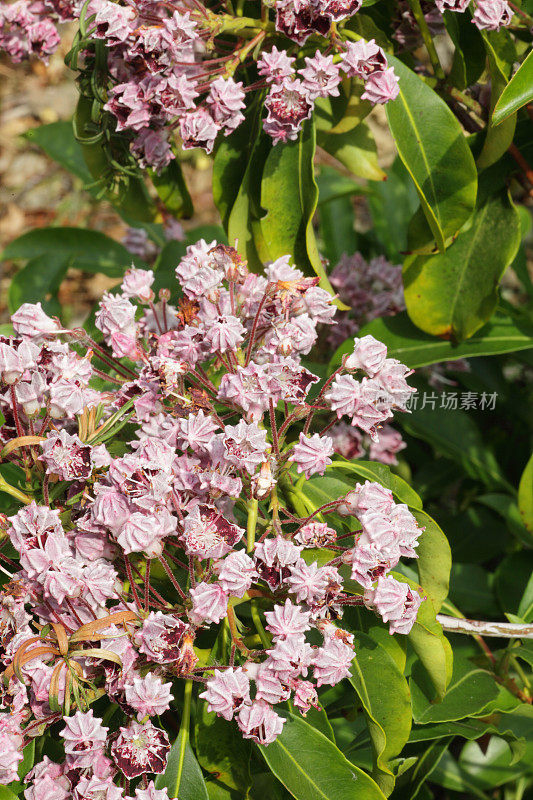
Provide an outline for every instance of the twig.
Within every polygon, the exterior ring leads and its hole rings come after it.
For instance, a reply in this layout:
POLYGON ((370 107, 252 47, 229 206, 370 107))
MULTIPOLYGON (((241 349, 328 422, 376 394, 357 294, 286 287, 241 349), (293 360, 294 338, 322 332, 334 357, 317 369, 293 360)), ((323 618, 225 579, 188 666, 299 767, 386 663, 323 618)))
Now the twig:
POLYGON ((445 630, 456 633, 487 636, 495 638, 510 638, 533 639, 533 624, 521 623, 511 623, 466 619, 460 619, 445 615, 439 614, 436 618, 443 628, 445 630))

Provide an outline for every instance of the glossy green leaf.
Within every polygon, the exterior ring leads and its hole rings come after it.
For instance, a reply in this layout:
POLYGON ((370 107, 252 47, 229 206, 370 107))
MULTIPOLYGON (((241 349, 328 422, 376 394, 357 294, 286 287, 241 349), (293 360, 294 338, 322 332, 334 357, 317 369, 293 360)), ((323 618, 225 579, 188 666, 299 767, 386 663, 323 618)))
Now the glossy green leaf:
POLYGON ((386 179, 386 173, 379 167, 376 143, 367 124, 361 121, 355 128, 345 131, 338 131, 334 129, 328 132, 322 131, 317 131, 317 144, 328 153, 336 159, 355 176, 374 181, 380 181, 386 179))
POLYGON ((372 743, 374 758, 374 778, 385 794, 389 795, 394 786, 394 776, 389 761, 400 754, 409 737, 411 726, 411 710, 410 693, 407 681, 385 649, 366 634, 354 631, 354 645, 356 654, 353 660, 349 680, 357 693, 363 706, 372 743))
POLYGON ((533 535, 533 456, 532 454, 521 477, 518 492, 518 505, 521 517, 526 528, 533 535))
POLYGON ((528 590, 533 589, 533 585, 530 581, 533 574, 533 551, 523 551, 507 555, 498 566, 495 573, 495 588, 502 610, 506 615, 510 613, 518 615, 520 607, 524 612, 524 597, 527 601, 528 590))
POLYGON ((350 196, 345 196, 333 199, 323 204, 319 203, 321 250, 330 263, 337 263, 345 253, 354 253, 357 249, 358 235, 355 230, 354 223, 354 207, 350 196))
POLYGON ((54 227, 31 230, 16 239, 7 246, 2 255, 2 259, 30 259, 40 256, 53 254, 57 258, 68 260, 71 267, 93 273, 101 272, 111 277, 121 277, 133 262, 139 267, 145 266, 143 261, 130 253, 124 246, 99 231, 72 227, 54 227))
MULTIPOLYGON (((347 461, 337 458, 326 469, 326 474, 340 473, 343 480, 349 481, 350 473, 362 479, 377 482, 386 488, 390 489, 399 501, 418 509, 422 509, 422 501, 414 489, 405 481, 391 471, 390 467, 379 462, 359 460, 347 461)), ((352 481, 352 488, 356 482, 352 481)))
POLYGON ((322 165, 319 173, 316 177, 319 193, 318 205, 321 210, 325 204, 340 198, 350 197, 357 194, 370 194, 370 192, 362 185, 345 175, 341 174, 335 169, 331 167, 322 165))
POLYGON ((452 565, 449 596, 452 603, 466 615, 480 615, 489 614, 498 616, 499 610, 494 597, 491 584, 491 576, 480 564, 466 564, 456 563, 452 565))
POLYGON ((490 98, 489 121, 484 133, 484 140, 482 149, 477 159, 477 165, 479 169, 484 169, 496 163, 505 153, 513 141, 517 120, 516 113, 511 113, 500 125, 495 126, 492 118, 492 114, 499 99, 508 84, 512 65, 516 58, 516 50, 508 31, 503 29, 499 31, 483 31, 482 36, 487 52, 488 58, 491 93, 490 98))
POLYGON ((386 106, 387 117, 399 154, 414 182, 419 195, 422 209, 439 249, 445 250, 446 240, 455 235, 470 217, 475 206, 477 187, 477 174, 474 161, 459 123, 444 101, 413 72, 395 57, 387 56, 400 80, 398 97, 386 106))
POLYGON ((504 121, 508 117, 533 100, 533 51, 531 51, 502 92, 494 109, 492 118, 493 125, 497 126, 504 121))
POLYGON ((464 719, 470 716, 479 715, 498 694, 498 686, 494 678, 489 672, 474 665, 456 654, 454 659, 453 674, 444 696, 439 703, 432 702, 432 694, 425 674, 415 664, 410 681, 413 713, 413 718, 417 724, 454 721, 464 719))
MULTIPOLYGON (((389 357, 396 358, 409 367, 414 369, 440 362, 485 355, 492 355, 529 349, 533 348, 533 326, 525 321, 521 322, 500 314, 495 314, 488 323, 470 338, 458 344, 424 333, 412 323, 405 311, 395 316, 379 318, 364 326, 359 332, 359 336, 370 334, 387 345, 389 357)), ((347 339, 336 351, 330 363, 331 372, 338 367, 344 354, 353 352, 353 339, 347 339)))
POLYGON ((50 314, 57 315, 61 312, 57 297, 57 292, 69 266, 69 259, 62 254, 52 252, 31 258, 23 269, 19 270, 10 282, 8 293, 8 300, 9 308, 12 313, 23 303, 32 303, 41 302, 45 311, 50 314))
POLYGON ((349 762, 337 747, 328 739, 300 718, 284 712, 283 716, 287 718, 282 732, 274 742, 266 747, 259 746, 262 755, 273 773, 297 800, 378 800, 382 800, 385 796, 374 781, 362 770, 349 762))
POLYGON ((87 185, 93 183, 93 178, 86 165, 80 145, 75 139, 71 120, 61 120, 28 130, 24 135, 27 140, 37 145, 51 158, 83 181, 87 185))
POLYGON ((185 182, 181 166, 178 160, 174 158, 159 174, 154 170, 150 170, 150 177, 160 199, 163 203, 166 209, 176 218, 190 217, 193 212, 192 200, 185 182))
POLYGON ((480 31, 472 24, 471 17, 468 13, 460 14, 450 11, 446 11, 443 16, 448 33, 455 47, 452 65, 448 77, 449 83, 462 91, 478 81, 485 68, 486 60, 486 54, 482 37, 480 31))
POLYGON ((490 318, 496 306, 498 298, 497 287, 502 275, 513 259, 520 243, 520 223, 518 215, 507 193, 503 192, 488 199, 486 203, 476 211, 470 225, 444 253, 408 257, 404 265, 404 292, 408 314, 415 325, 425 332, 456 341, 463 341, 478 331, 490 318))
POLYGON ((183 731, 181 731, 172 746, 168 759, 167 766, 164 773, 156 777, 155 784, 157 789, 167 788, 170 799, 177 798, 181 800, 208 800, 207 790, 200 767, 189 742, 183 731))
POLYGON ((432 601, 435 611, 439 612, 443 601, 448 595, 450 572, 452 561, 452 555, 447 538, 437 523, 427 514, 423 511, 410 508, 419 525, 425 529, 419 539, 416 564, 419 576, 420 583, 432 601))
POLYGON ((491 488, 502 488, 513 491, 502 472, 494 454, 485 443, 477 425, 467 412, 459 409, 449 410, 427 406, 423 409, 417 409, 402 419, 402 425, 409 433, 430 443, 436 452, 447 457, 461 465, 467 475, 481 481, 491 488))
POLYGON ((299 268, 309 275, 315 273, 320 277, 320 286, 333 293, 318 251, 312 221, 318 199, 318 188, 314 177, 315 131, 312 122, 307 122, 296 141, 276 146, 270 151, 265 164, 261 188, 261 204, 266 213, 261 222, 261 230, 268 256, 272 260, 287 254, 291 254, 299 268))

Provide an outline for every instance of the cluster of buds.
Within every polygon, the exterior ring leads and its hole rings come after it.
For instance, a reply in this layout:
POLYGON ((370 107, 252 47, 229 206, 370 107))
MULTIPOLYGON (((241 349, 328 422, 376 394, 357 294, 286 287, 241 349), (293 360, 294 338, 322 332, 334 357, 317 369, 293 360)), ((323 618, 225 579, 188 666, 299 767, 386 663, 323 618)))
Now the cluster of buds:
POLYGON ((251 273, 233 248, 202 241, 190 247, 176 269, 180 299, 172 305, 170 289, 153 296, 153 271, 131 268, 117 293, 104 295, 95 320, 106 344, 91 341, 83 331, 64 329, 38 305, 24 305, 11 317, 15 334, 0 341, 0 392, 2 454, 28 480, 1 487, 25 505, 2 523, 3 544, 10 543, 11 555, 0 552, 1 569, 11 577, 0 593, 0 657, 4 668, 0 718, 0 781, 15 780, 24 745, 57 723, 66 756, 59 765, 44 759, 29 774, 25 800, 38 800, 53 788, 60 798, 126 798, 128 781, 142 777, 137 800, 166 800, 166 792, 155 789, 150 777, 164 771, 170 747, 164 716, 173 706, 177 680, 199 682, 209 709, 237 724, 243 736, 267 745, 284 729, 283 704, 289 699, 302 714, 317 703, 320 686, 334 685, 350 674, 354 636, 340 625, 346 607, 364 606, 390 624, 390 633, 409 633, 423 598, 391 573, 401 557, 413 558, 421 530, 411 512, 379 484, 367 482, 313 510, 293 503, 304 482, 334 467, 333 439, 325 431, 341 417, 377 441, 381 425, 397 410, 404 410, 413 390, 406 381, 410 371, 371 336, 362 337, 337 371, 323 381, 301 364, 316 342, 318 326, 334 324, 335 299, 283 257, 265 267, 265 276, 251 273), (215 662, 200 663, 194 640, 201 634, 203 647, 224 632, 229 645, 215 662), (122 718, 108 728, 89 706, 105 694, 122 718), (247 632, 237 614, 246 603, 257 630, 247 632))

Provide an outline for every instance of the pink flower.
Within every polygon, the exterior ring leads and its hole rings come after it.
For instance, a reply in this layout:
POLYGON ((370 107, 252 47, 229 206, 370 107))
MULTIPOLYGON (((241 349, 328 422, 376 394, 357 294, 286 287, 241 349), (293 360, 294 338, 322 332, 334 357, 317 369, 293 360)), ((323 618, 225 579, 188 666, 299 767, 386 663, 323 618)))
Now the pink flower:
POLYGON ((296 678, 301 675, 306 676, 309 666, 313 659, 313 648, 305 640, 304 635, 300 634, 295 634, 282 638, 277 638, 273 648, 267 651, 268 657, 264 664, 285 682, 292 678, 296 678))
POLYGON ((263 745, 267 745, 274 741, 282 731, 285 719, 281 717, 263 700, 258 700, 249 705, 244 705, 239 712, 238 717, 238 725, 245 739, 251 739, 256 742, 263 745))
POLYGON ((27 303, 23 303, 11 317, 12 324, 16 333, 21 336, 33 338, 44 338, 55 335, 60 329, 59 323, 52 319, 43 311, 41 303, 39 302, 34 304, 27 303))
POLYGON ((73 480, 77 478, 88 478, 92 471, 92 448, 81 441, 77 435, 70 435, 64 429, 50 432, 42 444, 43 455, 39 458, 46 463, 47 472, 57 475, 61 480, 73 480))
POLYGON ((126 702, 137 711, 137 717, 140 722, 146 716, 160 715, 170 707, 170 703, 172 699, 171 687, 171 683, 164 682, 158 677, 152 673, 147 673, 145 677, 133 676, 133 683, 128 683, 125 688, 126 702))
POLYGON ((254 579, 258 577, 254 562, 243 550, 231 552, 220 562, 215 566, 218 576, 218 581, 223 590, 231 596, 242 598, 246 592, 251 586, 254 579))
POLYGON ((132 266, 125 274, 121 287, 123 296, 128 299, 137 299, 143 302, 147 302, 154 298, 153 292, 151 288, 154 280, 154 274, 152 270, 137 269, 132 266))
POLYGON ((245 118, 241 111, 245 106, 244 99, 245 95, 242 86, 242 82, 236 83, 232 77, 228 77, 218 76, 211 84, 206 103, 216 124, 225 129, 225 135, 227 135, 237 128, 245 118))
POLYGON ((323 474, 327 466, 332 463, 330 456, 334 454, 333 442, 330 437, 314 434, 310 438, 303 433, 300 433, 299 443, 293 446, 293 452, 288 459, 296 464, 298 473, 305 473, 306 478, 310 478, 314 474, 323 474))
POLYGON ((150 781, 146 788, 137 787, 135 790, 135 800, 169 800, 168 792, 166 788, 156 789, 153 781, 150 781))
POLYGON ((364 370, 371 378, 380 372, 385 363, 387 352, 387 347, 370 335, 354 339, 354 350, 344 363, 345 370, 364 370))
POLYGON ((395 75, 393 67, 391 67, 382 71, 372 72, 369 77, 365 85, 365 90, 360 98, 368 100, 373 104, 383 104, 395 99, 399 93, 399 78, 395 75))
POLYGON ((367 605, 374 608, 382 618, 384 622, 390 622, 389 629, 391 634, 397 633, 408 634, 416 621, 417 614, 423 598, 405 583, 397 580, 391 576, 379 578, 376 587, 365 591, 364 599, 367 605))
POLYGON ((190 590, 193 606, 189 612, 189 617, 193 624, 200 625, 206 622, 209 623, 219 622, 227 613, 228 596, 220 584, 210 584, 202 582, 190 590))
POLYGON ((287 580, 290 587, 290 591, 296 595, 297 602, 304 602, 312 604, 320 599, 324 596, 328 583, 327 576, 322 569, 318 567, 316 561, 308 566, 301 558, 295 565, 291 566, 290 575, 287 580))
POLYGON ((142 629, 137 634, 139 651, 155 662, 160 663, 174 662, 180 659, 182 651, 182 642, 185 636, 189 631, 189 626, 175 615, 158 612, 151 612, 143 621, 142 629))
POLYGON ((170 749, 170 745, 167 734, 162 730, 154 726, 149 721, 142 724, 132 720, 128 726, 120 728, 118 737, 111 746, 111 754, 116 765, 128 779, 134 778, 146 773, 162 773, 165 769, 170 749))
POLYGON ((367 42, 363 40, 353 42, 349 41, 345 43, 346 52, 343 56, 341 64, 342 68, 347 72, 348 76, 356 76, 365 79, 374 72, 386 69, 387 65, 387 60, 384 51, 376 44, 374 39, 367 42))
POLYGON ((375 544, 369 543, 364 543, 358 541, 353 549, 344 553, 343 560, 351 565, 351 577, 365 588, 370 589, 375 581, 380 577, 384 575, 397 564, 400 555, 385 557, 381 550, 375 544))
POLYGON ((222 401, 229 401, 234 405, 241 408, 246 414, 250 421, 259 421, 269 406, 269 399, 272 395, 272 383, 265 365, 258 365, 252 362, 246 367, 237 367, 235 373, 226 373, 222 376, 217 397, 222 401))
POLYGON ((322 548, 334 543, 337 537, 336 531, 325 523, 314 522, 310 522, 300 528, 294 537, 295 541, 307 548, 322 548))
POLYGON ((275 605, 273 610, 265 613, 265 618, 267 622, 266 628, 277 638, 286 638, 295 635, 302 634, 310 628, 309 619, 309 612, 302 611, 299 607, 287 599, 284 605, 275 605))
POLYGON ((335 685, 350 674, 350 669, 351 663, 355 654, 352 648, 338 639, 332 637, 325 640, 323 646, 318 649, 313 660, 313 670, 318 686, 326 684, 331 685, 335 685))
MULTIPOLYGON (((114 783, 112 776, 105 778, 93 775, 91 776, 82 776, 76 783, 73 796, 74 800, 123 800, 124 796, 124 791, 114 783)), ((56 800, 53 794, 49 800, 56 800)))
POLYGON ((303 79, 303 85, 308 92, 310 100, 314 100, 318 97, 338 96, 339 92, 338 85, 341 80, 339 68, 333 61, 333 56, 324 56, 318 49, 313 58, 305 58, 306 67, 299 71, 303 79))
POLYGON ((118 543, 126 554, 134 552, 144 552, 150 559, 162 554, 164 538, 176 531, 177 521, 166 509, 162 509, 148 513, 135 512, 130 514, 127 520, 121 527, 116 538, 118 543))
POLYGON ((207 681, 206 690, 198 696, 207 702, 209 712, 213 712, 229 721, 246 703, 250 703, 249 679, 241 667, 237 668, 231 667, 225 670, 214 670, 214 676, 207 681))
POLYGON ((451 11, 463 13, 467 8, 472 0, 435 0, 437 7, 441 13, 443 13, 448 10, 451 11))
POLYGON ((285 701, 290 695, 290 689, 281 681, 280 676, 274 669, 270 668, 265 661, 259 668, 255 678, 256 690, 255 701, 262 700, 272 705, 285 701))
POLYGON ((180 118, 179 129, 182 140, 182 148, 187 149, 202 147, 208 154, 212 151, 219 128, 208 111, 202 108, 199 108, 194 111, 188 112, 180 118))
POLYGON ((70 757, 75 768, 91 767, 96 756, 103 752, 106 742, 108 728, 103 727, 100 720, 94 717, 93 709, 86 712, 76 711, 72 717, 64 718, 65 726, 60 735, 65 741, 65 753, 70 757))
POLYGON ((254 557, 258 574, 274 589, 291 574, 291 566, 300 560, 300 553, 302 548, 296 546, 279 535, 275 539, 267 538, 263 543, 256 543, 254 551, 254 557))
POLYGON ((18 772, 18 767, 23 758, 22 750, 23 742, 23 736, 19 720, 14 716, 6 712, 0 712, 0 777, 1 785, 5 786, 10 783, 19 779, 18 772))
POLYGON ((472 21, 479 30, 498 30, 502 27, 507 26, 511 23, 513 12, 506 0, 477 0, 475 10, 472 21))
POLYGON ((271 51, 267 53, 263 52, 260 59, 257 62, 258 74, 266 78, 267 83, 281 83, 284 78, 288 78, 292 76, 294 72, 292 66, 294 62, 294 57, 289 57, 284 50, 279 51, 274 44, 271 51))
POLYGON ((185 519, 182 538, 185 544, 186 552, 191 555, 195 555, 201 558, 220 558, 226 555, 241 538, 245 534, 245 530, 227 521, 218 510, 207 506, 201 505, 194 508, 185 519))
POLYGON ((219 352, 224 353, 229 350, 233 351, 237 349, 243 340, 245 331, 244 327, 237 317, 230 315, 225 315, 224 317, 220 317, 211 324, 206 333, 206 339, 210 346, 213 353, 219 352))
POLYGON ((265 131, 271 135, 275 142, 295 139, 303 121, 310 118, 313 107, 313 102, 310 97, 307 89, 299 79, 290 80, 285 78, 278 84, 273 84, 265 101, 265 107, 268 113, 263 125, 265 131))
POLYGON ((223 440, 225 457, 228 462, 241 469, 245 469, 252 476, 258 465, 264 461, 269 446, 266 440, 267 434, 266 430, 261 428, 255 423, 247 424, 242 418, 236 426, 225 425, 223 440))
POLYGON ((311 707, 318 708, 320 707, 318 697, 315 686, 310 681, 300 680, 296 680, 291 683, 294 691, 293 700, 293 704, 300 712, 304 717, 309 710, 311 707))

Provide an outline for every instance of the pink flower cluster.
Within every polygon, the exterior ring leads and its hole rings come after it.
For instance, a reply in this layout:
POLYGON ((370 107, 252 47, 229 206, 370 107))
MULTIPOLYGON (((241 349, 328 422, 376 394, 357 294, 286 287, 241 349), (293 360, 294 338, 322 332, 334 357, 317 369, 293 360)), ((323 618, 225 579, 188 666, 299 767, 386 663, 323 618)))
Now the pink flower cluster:
POLYGON ((25 800, 41 800, 53 788, 62 800, 92 797, 125 798, 124 781, 144 776, 138 800, 167 800, 147 779, 165 770, 170 744, 164 725, 179 678, 200 682, 207 706, 229 721, 234 718, 244 737, 268 745, 283 730, 283 703, 289 699, 302 714, 317 703, 317 690, 347 677, 353 656, 353 635, 339 626, 345 607, 365 604, 390 624, 390 632, 409 632, 422 597, 388 573, 402 556, 413 557, 420 530, 408 509, 377 483, 366 483, 303 517, 290 505, 291 487, 334 466, 333 438, 319 432, 331 417, 345 418, 377 440, 381 424, 404 407, 410 392, 407 367, 387 356, 386 347, 369 336, 359 339, 339 370, 324 381, 304 367, 301 358, 312 350, 320 325, 334 325, 334 299, 283 257, 266 266, 265 275, 252 274, 233 248, 201 241, 190 247, 176 269, 181 298, 173 305, 167 288, 154 297, 152 270, 128 269, 118 293, 104 295, 95 320, 106 345, 90 340, 83 331, 63 329, 37 305, 23 305, 12 317, 15 335, 0 339, 0 408, 6 420, 0 430, 5 453, 22 474, 30 475, 28 486, 11 489, 24 506, 1 525, 17 557, 0 559, 11 580, 0 591, 0 656, 4 669, 0 719, 0 777, 14 781, 24 744, 58 722, 66 756, 60 765, 44 760, 31 771, 25 800), (194 639, 214 642, 223 625, 231 645, 215 665, 199 665, 194 639), (242 638, 238 607, 261 598, 262 648, 254 635, 242 638), (90 704, 104 693, 116 707, 112 726, 96 717, 90 704), (343 536, 338 514, 354 517, 362 532, 343 536), (348 565, 362 593, 346 583, 348 565))
MULTIPOLYGON (((130 2, 123 5, 112 0, 91 0, 86 6, 74 0, 51 0, 41 3, 30 0, 17 0, 12 4, 0 4, 0 45, 17 61, 34 53, 44 59, 59 45, 56 23, 83 15, 83 28, 87 49, 79 68, 86 74, 96 69, 92 49, 104 47, 103 58, 107 61, 106 110, 114 118, 115 130, 122 133, 139 165, 161 171, 174 157, 172 142, 176 130, 183 149, 200 147, 211 153, 218 134, 229 135, 244 121, 246 91, 267 87, 264 128, 275 142, 295 139, 304 120, 310 118, 316 99, 338 96, 342 73, 365 81, 364 98, 375 104, 385 103, 398 95, 398 81, 381 48, 373 41, 344 42, 335 34, 325 55, 318 48, 313 57, 299 57, 298 48, 313 31, 329 37, 331 23, 351 16, 360 9, 361 0, 279 0, 273 9, 277 30, 288 37, 286 49, 278 50, 263 32, 256 36, 258 47, 254 54, 259 79, 248 86, 233 77, 241 65, 250 66, 249 46, 241 41, 232 49, 217 39, 217 34, 234 33, 230 15, 217 15, 200 4, 130 2)), ((101 66, 96 79, 102 80, 101 66)))

